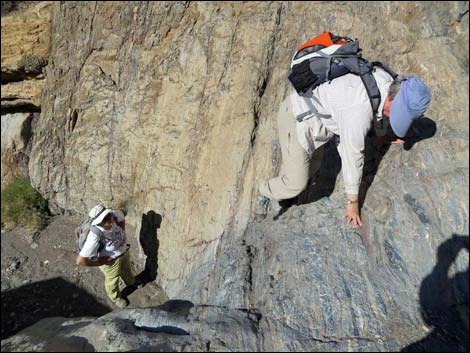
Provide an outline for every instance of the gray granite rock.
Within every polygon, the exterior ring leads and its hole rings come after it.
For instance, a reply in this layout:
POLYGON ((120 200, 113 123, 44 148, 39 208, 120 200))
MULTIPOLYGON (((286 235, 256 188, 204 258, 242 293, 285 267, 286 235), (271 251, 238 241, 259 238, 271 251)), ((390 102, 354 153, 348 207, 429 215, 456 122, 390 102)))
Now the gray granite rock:
POLYGON ((2 188, 7 184, 19 177, 28 178, 29 176, 28 169, 29 157, 31 149, 31 141, 33 120, 36 120, 40 116, 36 113, 17 113, 15 114, 7 114, 1 115, 1 184, 2 188))
POLYGON ((169 301, 163 305, 155 308, 125 310, 108 314, 98 319, 67 319, 59 318, 45 319, 9 339, 2 341, 2 351, 16 351, 20 349, 24 351, 59 351, 105 351, 109 352, 118 351, 147 351, 162 352, 185 351, 259 351, 258 326, 259 316, 251 312, 240 310, 233 310, 221 307, 195 306, 190 302, 184 301, 169 301))

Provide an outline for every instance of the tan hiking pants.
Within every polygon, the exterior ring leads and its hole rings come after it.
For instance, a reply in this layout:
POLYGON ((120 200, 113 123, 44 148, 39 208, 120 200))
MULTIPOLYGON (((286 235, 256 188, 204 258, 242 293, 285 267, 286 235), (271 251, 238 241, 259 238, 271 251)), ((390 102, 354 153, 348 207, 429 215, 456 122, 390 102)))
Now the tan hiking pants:
POLYGON ((262 182, 258 189, 261 195, 277 201, 293 198, 300 194, 306 187, 310 176, 320 168, 323 149, 314 152, 312 159, 298 141, 296 127, 296 121, 291 109, 289 96, 281 104, 279 109, 277 118, 278 122, 278 133, 282 156, 282 161, 280 171, 278 176, 267 181, 262 182))
POLYGON ((132 273, 130 265, 130 251, 126 251, 123 255, 116 259, 113 264, 109 265, 103 265, 98 267, 103 273, 105 277, 105 289, 107 294, 109 298, 113 301, 120 297, 119 280, 121 278, 127 286, 135 284, 135 279, 132 273))

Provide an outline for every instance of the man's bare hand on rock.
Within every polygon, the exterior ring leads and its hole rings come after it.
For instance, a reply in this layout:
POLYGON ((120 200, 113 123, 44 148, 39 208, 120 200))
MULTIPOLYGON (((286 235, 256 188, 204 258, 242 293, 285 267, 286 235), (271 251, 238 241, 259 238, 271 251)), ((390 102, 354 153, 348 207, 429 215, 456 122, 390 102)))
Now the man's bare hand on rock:
POLYGON ((346 211, 343 215, 342 219, 346 219, 348 225, 352 225, 353 228, 361 227, 364 225, 363 224, 360 217, 358 200, 356 195, 356 197, 352 198, 348 197, 348 204, 346 210, 346 211))

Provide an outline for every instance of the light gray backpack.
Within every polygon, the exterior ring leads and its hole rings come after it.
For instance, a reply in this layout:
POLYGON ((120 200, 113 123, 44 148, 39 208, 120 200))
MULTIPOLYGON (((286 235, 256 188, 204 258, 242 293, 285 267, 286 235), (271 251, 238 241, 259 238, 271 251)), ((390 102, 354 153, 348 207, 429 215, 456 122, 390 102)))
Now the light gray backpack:
POLYGON ((81 223, 75 230, 75 233, 77 240, 79 251, 81 251, 86 241, 88 235, 90 231, 92 231, 100 237, 100 244, 98 250, 99 253, 103 248, 104 247, 103 236, 103 232, 96 226, 92 225, 94 218, 89 217, 81 223))

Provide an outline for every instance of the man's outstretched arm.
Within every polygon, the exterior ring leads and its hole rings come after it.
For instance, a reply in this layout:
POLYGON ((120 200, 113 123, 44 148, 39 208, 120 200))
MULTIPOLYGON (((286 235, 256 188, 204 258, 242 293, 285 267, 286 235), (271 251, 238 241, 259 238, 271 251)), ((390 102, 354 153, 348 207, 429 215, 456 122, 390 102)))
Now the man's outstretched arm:
POLYGON ((339 111, 337 117, 340 130, 340 142, 337 147, 341 158, 343 177, 346 195, 346 210, 343 216, 349 225, 356 227, 362 226, 359 207, 359 189, 363 172, 365 143, 365 139, 371 125, 370 120, 365 118, 370 115, 370 106, 363 104, 358 104, 339 111))

